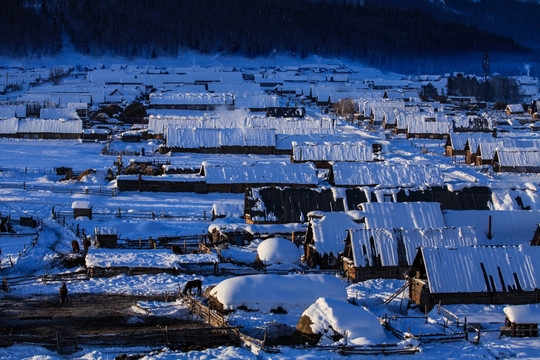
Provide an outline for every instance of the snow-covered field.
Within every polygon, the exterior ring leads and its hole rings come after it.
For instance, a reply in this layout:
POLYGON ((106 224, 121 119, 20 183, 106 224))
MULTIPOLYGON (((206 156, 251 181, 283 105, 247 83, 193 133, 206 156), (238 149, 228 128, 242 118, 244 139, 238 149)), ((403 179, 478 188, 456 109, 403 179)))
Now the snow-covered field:
MULTIPOLYGON (((115 169, 116 156, 101 154, 105 143, 70 140, 0 138, 0 215, 15 218, 31 216, 38 222, 38 227, 14 226, 15 233, 0 233, 1 262, 0 275, 8 278, 33 277, 30 281, 13 282, 9 293, 0 290, 0 300, 12 296, 57 295, 59 283, 39 281, 39 276, 81 271, 82 267, 66 268, 59 258, 72 251, 71 242, 79 231, 92 236, 95 228, 115 228, 120 238, 133 240, 163 237, 198 236, 209 232, 213 204, 233 204, 237 208, 243 203, 244 194, 214 192, 206 194, 122 191, 112 197, 104 192, 116 189, 116 180, 106 181, 108 169, 115 169), (80 180, 60 181, 64 176, 55 174, 58 167, 72 167, 75 173, 95 168, 93 173, 80 180), (74 201, 90 201, 95 216, 74 219, 71 207, 74 201)), ((321 329, 334 326, 334 330, 349 330, 357 344, 366 344, 369 331, 355 322, 387 319, 392 327, 401 332, 415 335, 449 333, 460 330, 455 323, 451 323, 435 308, 427 316, 418 310, 406 308, 406 293, 387 304, 383 302, 403 285, 405 281, 377 279, 351 284, 337 274, 300 275, 312 271, 296 263, 300 252, 289 253, 286 247, 277 249, 277 242, 265 245, 258 239, 245 248, 231 247, 220 254, 239 263, 253 263, 257 254, 263 262, 291 262, 268 268, 281 271, 292 270, 291 280, 285 281, 281 275, 254 275, 259 278, 189 274, 123 275, 66 281, 71 294, 160 295, 164 293, 174 294, 190 280, 202 279, 204 289, 217 284, 212 293, 230 309, 251 304, 226 316, 230 324, 243 327, 249 335, 261 338, 265 332, 288 336, 293 332, 304 311, 320 297, 326 297, 308 312, 321 320, 314 328, 321 329), (361 306, 356 318, 347 318, 346 300, 361 306), (295 282, 294 277, 306 279, 313 276, 314 282, 295 282), (277 306, 289 311, 285 314, 271 312, 277 306)), ((403 171, 410 171, 417 165, 438 167, 431 179, 440 178, 456 190, 472 185, 489 187, 493 192, 489 211, 471 210, 446 210, 442 213, 445 226, 475 226, 479 245, 528 245, 540 220, 539 174, 494 173, 491 168, 465 164, 464 156, 445 157, 444 139, 406 139, 404 135, 392 135, 381 127, 364 123, 355 125, 332 115, 336 123, 334 137, 345 136, 355 141, 381 144, 383 148, 379 158, 387 164, 403 165, 403 171), (493 216, 492 236, 488 239, 488 216, 493 216)), ((503 305, 449 305, 444 308, 483 330, 479 344, 464 340, 449 343, 421 342, 418 353, 412 356, 423 359, 540 358, 540 340, 533 338, 512 338, 500 335, 499 329, 504 323, 503 305)), ((0 359, 112 359, 121 354, 141 355, 141 359, 337 359, 344 356, 328 349, 308 349, 281 346, 278 353, 266 353, 242 347, 223 347, 189 352, 143 347, 136 348, 86 347, 70 355, 62 355, 38 346, 19 344, 0 348, 0 359)), ((232 165, 290 162, 290 155, 265 155, 174 153, 154 154, 163 140, 152 139, 128 144, 115 137, 110 146, 111 150, 144 151, 152 156, 124 156, 123 161, 153 160, 170 163, 171 167, 198 168, 203 164, 232 165)), ((170 250, 139 249, 90 249, 86 261, 88 267, 136 267, 173 268, 183 263, 217 263, 217 255, 173 255, 170 250)), ((270 59, 256 60, 212 58, 192 54, 178 61, 189 70, 198 71, 209 65, 222 69, 232 66, 244 67, 252 73, 272 76, 270 59)), ((346 64, 355 72, 349 73, 351 84, 360 84, 363 79, 401 80, 401 75, 384 73, 354 64, 346 64)), ((158 303, 143 303, 150 311, 181 319, 190 316, 184 304, 161 311, 158 303)), ((375 338, 371 343, 398 344, 402 339, 383 327, 372 334, 375 338)), ((149 113, 185 116, 205 116, 202 111, 152 109, 149 113)), ((316 121, 327 117, 322 107, 307 102, 306 113, 316 121)), ((325 74, 309 71, 307 76, 339 93, 339 86, 326 81, 325 74)), ((539 133, 517 128, 506 137, 514 136, 540 141, 539 133)), ((312 58, 312 68, 319 69, 329 60, 328 68, 340 68, 342 64, 328 59, 312 58)), ((27 66, 58 64, 70 56, 64 53, 60 58, 29 62, 27 66)), ((30 87, 17 92, 0 95, 0 102, 14 100, 30 87)), ((279 57, 276 62, 293 67, 310 64, 279 57)), ((319 187, 330 187, 325 171, 318 170, 319 187)), ((68 77, 59 85, 64 88, 87 80, 68 77)), ((399 183, 408 178, 407 174, 401 174, 391 181, 399 183)), ((81 58, 80 65, 93 65, 91 59, 81 58)), ((154 65, 165 67, 172 64, 163 59, 154 65)), ((278 100, 283 107, 288 99, 284 96, 278 100)), ((241 265, 228 264, 229 268, 244 269, 241 265)), ((118 59, 105 59, 109 66, 118 59)), ((18 62, 2 61, 8 67, 18 62)), ((333 343, 326 336, 325 345, 333 343)))

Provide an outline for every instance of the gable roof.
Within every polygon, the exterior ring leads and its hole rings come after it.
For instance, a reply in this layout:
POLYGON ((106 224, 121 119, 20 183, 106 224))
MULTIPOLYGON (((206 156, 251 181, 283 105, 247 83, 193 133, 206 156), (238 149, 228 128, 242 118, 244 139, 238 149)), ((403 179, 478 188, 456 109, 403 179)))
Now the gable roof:
POLYGON ((361 162, 366 161, 373 161, 373 157, 372 146, 364 142, 334 143, 308 143, 298 144, 293 142, 293 159, 296 161, 357 161, 361 162))
POLYGON ((540 149, 533 149, 528 148, 528 149, 497 149, 494 158, 498 162, 501 167, 540 167, 540 149))
POLYGON ((473 227, 452 228, 448 227, 432 228, 408 230, 370 229, 362 229, 350 231, 351 246, 353 250, 354 262, 354 266, 360 267, 369 266, 406 266, 412 264, 418 252, 418 248, 429 246, 447 247, 472 246, 477 244, 477 240, 475 231, 473 227))
POLYGON ((441 248, 429 247, 420 249, 420 253, 425 265, 429 288, 431 293, 483 292, 518 290, 529 291, 540 288, 540 247, 520 246, 516 247, 477 247, 441 248))
POLYGON ((313 185, 318 184, 318 180, 315 167, 312 163, 298 164, 293 164, 282 162, 268 162, 266 163, 258 162, 250 165, 228 165, 210 166, 204 162, 201 168, 201 172, 205 177, 207 184, 228 184, 232 183, 245 184, 260 184, 264 185, 269 184, 290 184, 313 185))
POLYGON ((310 219, 310 227, 312 231, 314 244, 316 250, 320 255, 328 254, 332 254, 337 257, 339 253, 344 250, 344 242, 350 229, 359 229, 364 226, 356 222, 349 212, 320 212, 314 213, 312 212, 307 214, 310 219))
POLYGON ((365 186, 376 185, 401 187, 412 186, 435 185, 442 185, 444 182, 441 172, 437 166, 412 165, 398 164, 389 164, 384 162, 368 163, 352 163, 335 162, 332 167, 332 172, 334 184, 338 186, 365 186))
POLYGON ((400 228, 407 229, 413 229, 439 227, 445 227, 440 205, 441 204, 432 202, 414 202, 392 203, 372 203, 363 203, 358 206, 366 215, 365 217, 366 227, 372 229, 396 229, 400 228))

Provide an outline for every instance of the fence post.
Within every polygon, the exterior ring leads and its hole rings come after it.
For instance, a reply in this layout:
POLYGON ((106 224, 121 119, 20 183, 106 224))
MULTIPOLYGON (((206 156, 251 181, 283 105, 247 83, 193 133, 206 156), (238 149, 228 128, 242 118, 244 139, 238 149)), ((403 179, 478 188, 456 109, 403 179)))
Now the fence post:
POLYGON ((467 319, 465 316, 463 327, 464 325, 465 339, 468 340, 469 340, 468 334, 467 319))
POLYGON ((428 313, 427 306, 424 306, 425 310, 425 322, 427 325, 428 321, 428 313))
POLYGON ((24 181, 23 184, 23 190, 26 190, 26 186, 24 181))

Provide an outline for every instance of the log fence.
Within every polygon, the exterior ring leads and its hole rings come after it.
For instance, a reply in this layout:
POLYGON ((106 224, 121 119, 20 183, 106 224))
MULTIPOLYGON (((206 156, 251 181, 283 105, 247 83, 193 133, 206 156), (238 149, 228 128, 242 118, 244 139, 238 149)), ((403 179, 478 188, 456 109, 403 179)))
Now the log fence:
POLYGON ((36 184, 27 184, 26 182, 20 183, 0 183, 0 188, 9 189, 16 189, 26 191, 43 191, 55 193, 74 194, 81 194, 99 196, 105 196, 114 197, 118 195, 118 190, 115 188, 91 187, 83 186, 85 187, 61 186, 48 185, 36 184))

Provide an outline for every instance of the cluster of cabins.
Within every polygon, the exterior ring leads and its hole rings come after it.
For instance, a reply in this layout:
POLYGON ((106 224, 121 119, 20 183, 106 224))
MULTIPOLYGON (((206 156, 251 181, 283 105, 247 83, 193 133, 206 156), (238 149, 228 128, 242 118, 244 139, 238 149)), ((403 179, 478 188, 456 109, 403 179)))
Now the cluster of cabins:
MULTIPOLYGON (((540 249, 537 245, 540 234, 537 211, 521 215, 523 222, 511 226, 530 226, 531 244, 503 245, 509 238, 496 241, 486 241, 490 236, 471 226, 456 226, 448 223, 443 215, 440 202, 365 202, 358 205, 356 210, 345 211, 343 204, 339 205, 330 190, 326 194, 322 190, 319 197, 320 203, 315 204, 307 199, 295 209, 282 208, 280 213, 268 203, 252 205, 266 214, 256 222, 250 221, 246 213, 246 224, 217 220, 210 228, 211 238, 217 245, 226 242, 235 245, 242 245, 255 237, 276 236, 288 238, 295 243, 303 246, 303 261, 311 267, 323 270, 339 272, 349 280, 355 282, 378 278, 395 279, 406 279, 411 301, 423 307, 430 308, 437 304, 487 303, 498 304, 519 304, 536 303, 540 301, 540 249), (286 212, 316 207, 321 209, 298 215, 296 222, 281 223, 281 219, 288 216, 286 212)), ((275 190, 272 195, 279 197, 275 190)))

